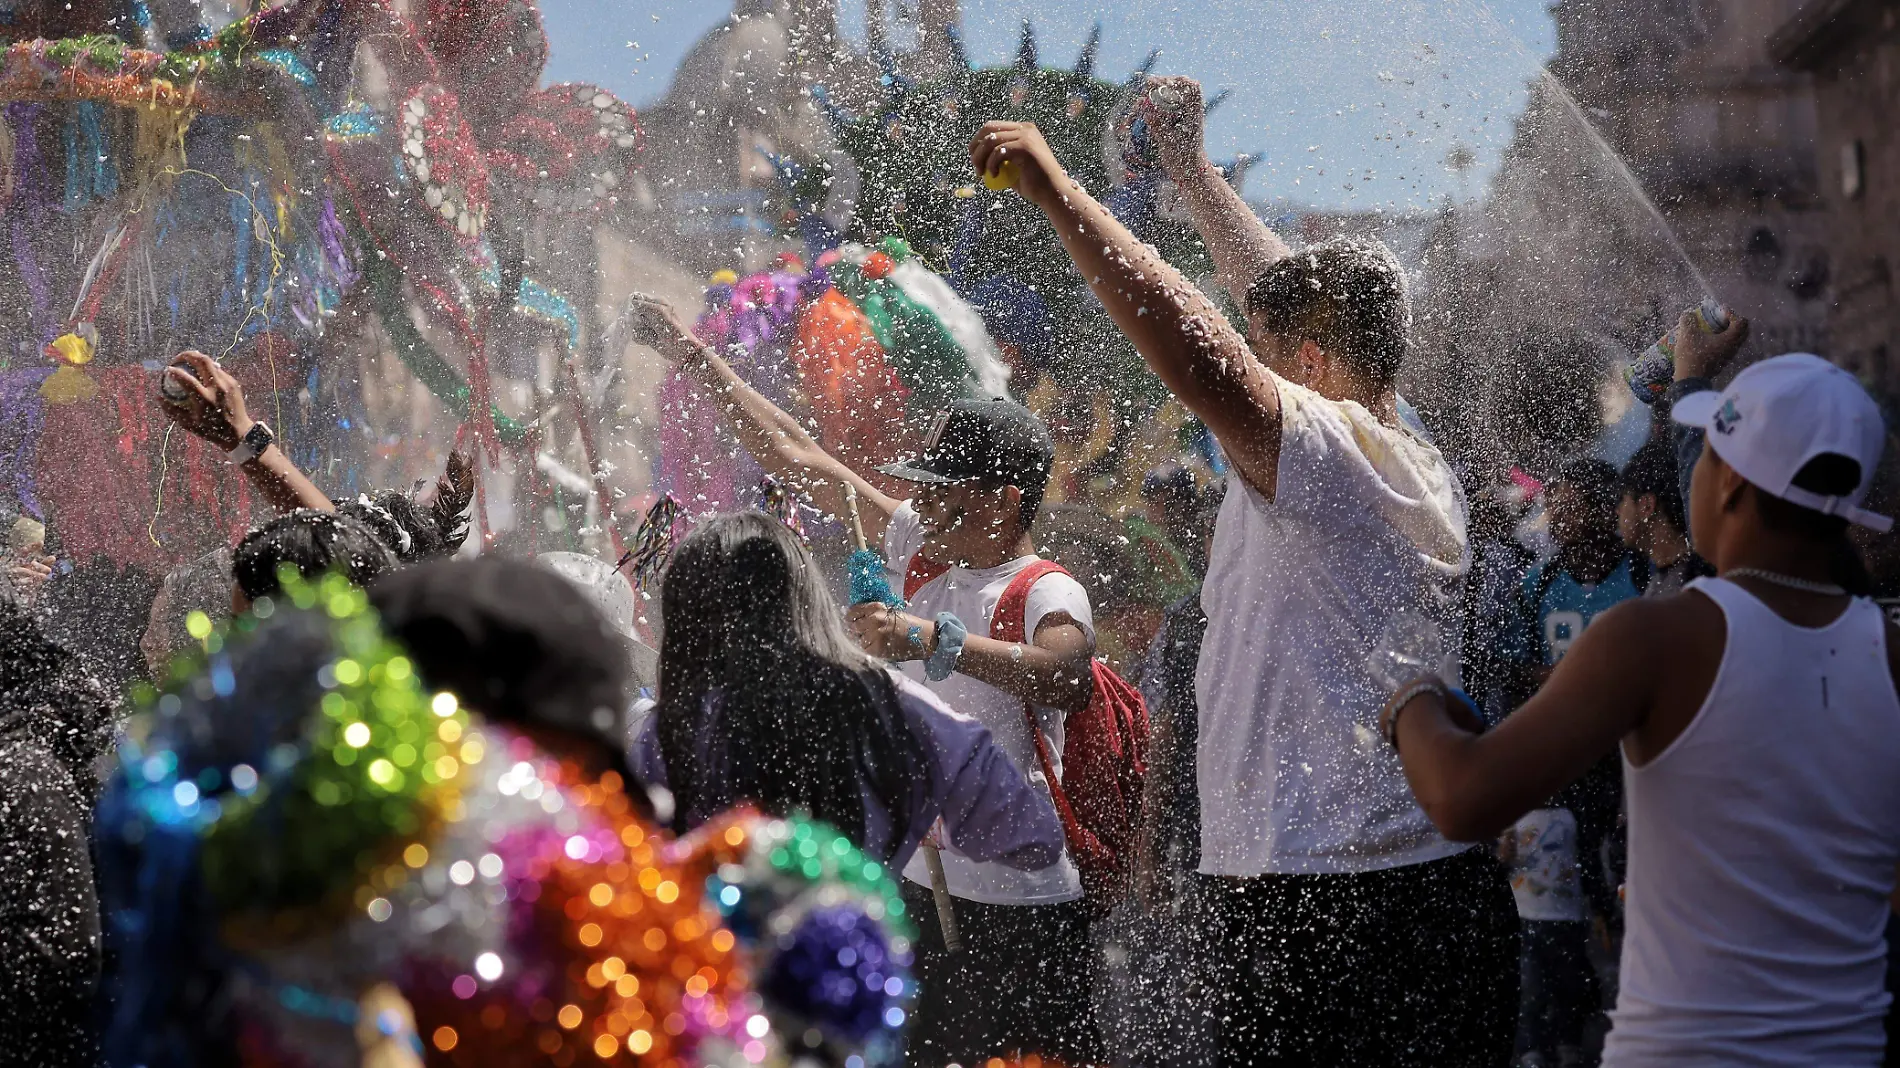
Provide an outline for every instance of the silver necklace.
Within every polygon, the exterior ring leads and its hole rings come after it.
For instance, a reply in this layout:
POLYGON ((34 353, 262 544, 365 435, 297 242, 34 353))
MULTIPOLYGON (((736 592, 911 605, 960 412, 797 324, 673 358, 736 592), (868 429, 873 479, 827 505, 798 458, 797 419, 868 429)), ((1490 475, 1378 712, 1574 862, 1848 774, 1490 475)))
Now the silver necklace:
POLYGON ((1845 596, 1847 591, 1838 585, 1807 580, 1764 569, 1743 567, 1731 569, 1721 574, 1723 578, 1747 577, 1790 589, 1825 596, 1845 596))

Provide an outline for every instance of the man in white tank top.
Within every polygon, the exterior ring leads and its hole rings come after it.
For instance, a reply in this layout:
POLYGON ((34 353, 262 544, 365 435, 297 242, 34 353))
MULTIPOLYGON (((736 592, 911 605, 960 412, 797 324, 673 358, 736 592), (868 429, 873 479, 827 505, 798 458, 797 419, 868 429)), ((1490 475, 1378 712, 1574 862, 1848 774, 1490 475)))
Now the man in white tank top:
MULTIPOLYGON (((1886 532, 1892 521, 1861 508, 1885 440, 1881 413, 1852 376, 1812 355, 1792 353, 1742 371, 1724 393, 1695 393, 1677 402, 1673 417, 1708 434, 1693 476, 1690 516, 1694 545, 1721 577, 1695 581, 1683 594, 1620 604, 1584 633, 1538 695, 1487 735, 1430 677, 1400 690, 1380 719, 1422 807, 1448 838, 1477 841, 1496 834, 1620 743, 1626 769, 1629 828, 1626 942, 1605 1065, 1874 1066, 1882 1060, 1886 921, 1900 855, 1900 633, 1868 599, 1847 594, 1848 522, 1886 532)), ((1690 337, 1691 344, 1735 350, 1747 330, 1740 322, 1723 335, 1690 337)))

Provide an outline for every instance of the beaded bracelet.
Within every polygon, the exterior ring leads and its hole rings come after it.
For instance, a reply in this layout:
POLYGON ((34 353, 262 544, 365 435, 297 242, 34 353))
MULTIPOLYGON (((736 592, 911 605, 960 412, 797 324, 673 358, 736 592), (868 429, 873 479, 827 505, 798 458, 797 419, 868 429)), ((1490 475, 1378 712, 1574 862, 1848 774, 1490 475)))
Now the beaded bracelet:
POLYGON ((1450 692, 1442 681, 1429 677, 1418 680, 1401 690, 1385 707, 1380 715, 1379 732, 1394 749, 1398 750, 1397 730, 1399 715, 1411 702, 1427 693, 1435 694, 1444 702, 1449 702, 1450 692))

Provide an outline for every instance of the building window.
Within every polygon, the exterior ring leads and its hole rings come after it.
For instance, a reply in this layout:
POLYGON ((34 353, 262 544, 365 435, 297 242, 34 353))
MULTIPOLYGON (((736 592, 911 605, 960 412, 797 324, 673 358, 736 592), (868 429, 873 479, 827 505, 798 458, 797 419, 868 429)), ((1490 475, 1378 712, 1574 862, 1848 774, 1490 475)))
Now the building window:
POLYGON ((1841 170, 1841 192, 1846 199, 1858 199, 1864 188, 1864 174, 1865 158, 1863 142, 1856 139, 1842 145, 1840 150, 1841 170))
POLYGON ((1766 282, 1773 280, 1778 273, 1783 257, 1783 246, 1773 232, 1765 227, 1758 227, 1748 237, 1742 247, 1742 263, 1745 274, 1755 282, 1766 282))

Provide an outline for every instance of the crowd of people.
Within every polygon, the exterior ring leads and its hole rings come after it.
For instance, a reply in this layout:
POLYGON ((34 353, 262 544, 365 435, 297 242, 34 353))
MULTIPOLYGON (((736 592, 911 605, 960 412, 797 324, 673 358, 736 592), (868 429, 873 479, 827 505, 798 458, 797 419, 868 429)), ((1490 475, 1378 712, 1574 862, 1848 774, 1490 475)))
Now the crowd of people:
POLYGON ((1049 427, 1007 398, 953 401, 919 429, 920 453, 869 472, 842 462, 656 299, 638 302, 637 338, 703 387, 760 468, 860 539, 846 583, 779 514, 713 516, 679 539, 660 579, 656 670, 637 646, 628 580, 607 562, 509 560, 466 545, 473 472, 459 455, 432 487, 334 502, 295 466, 216 360, 185 352, 152 403, 221 451, 281 513, 230 548, 149 583, 142 616, 108 602, 126 575, 60 574, 36 523, 15 524, 0 637, 0 1062, 30 1064, 576 1064, 588 1057, 671 1064, 1152 1065, 1880 1065, 1887 1053, 1900 833, 1900 639, 1870 592, 1847 527, 1889 528, 1866 500, 1887 439, 1881 412, 1851 376, 1813 355, 1777 355, 1713 384, 1748 339, 1745 318, 1711 334, 1686 318, 1652 437, 1625 465, 1572 459, 1535 493, 1548 540, 1527 540, 1523 486, 1466 486, 1395 392, 1413 329, 1403 270, 1377 241, 1338 239, 1293 250, 1205 160, 1197 84, 1164 79, 1187 106, 1146 115, 1158 151, 1245 322, 1231 320, 1064 173, 1033 124, 990 122, 971 144, 972 165, 1039 208, 1116 326, 1221 447, 1224 483, 1170 462, 1143 483, 1144 521, 1173 567, 1162 612, 1110 669, 1087 576, 1038 554, 1038 520, 1062 471, 1049 427), (785 871, 832 885, 802 897, 773 890, 785 871), (150 680, 126 724, 116 694, 133 675, 150 680))

